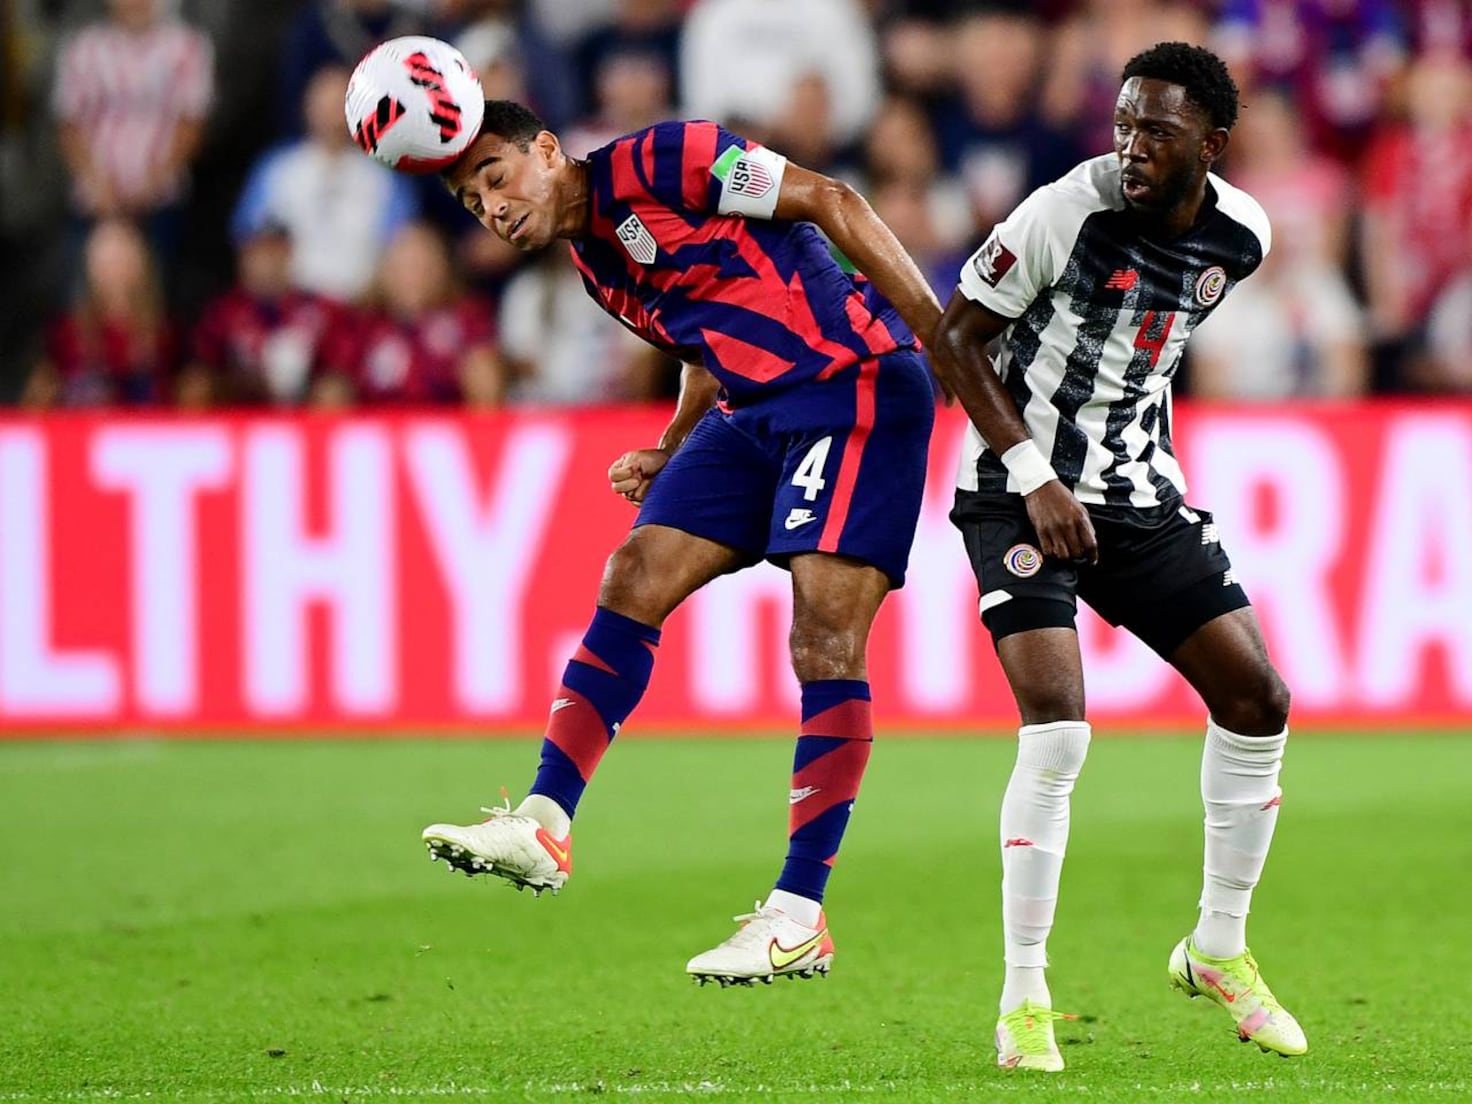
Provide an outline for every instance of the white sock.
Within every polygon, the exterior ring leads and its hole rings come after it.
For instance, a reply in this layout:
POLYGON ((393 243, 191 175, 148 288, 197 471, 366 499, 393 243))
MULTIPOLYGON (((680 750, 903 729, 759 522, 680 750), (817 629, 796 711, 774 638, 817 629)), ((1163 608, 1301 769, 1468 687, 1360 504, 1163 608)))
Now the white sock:
POLYGON ((552 798, 537 794, 529 794, 515 809, 516 813, 532 817, 556 839, 561 840, 568 835, 571 825, 571 820, 559 804, 552 798))
POLYGON ((769 895, 764 906, 779 909, 805 927, 817 929, 822 911, 822 903, 789 892, 774 888, 769 895))
POLYGON ((1090 740, 1090 725, 1080 720, 1020 727, 1017 759, 1003 800, 1000 820, 1003 876, 1002 887, 1006 978, 1000 1004, 1002 1014, 1014 1009, 1027 1000, 1051 1007, 1051 999, 1044 975, 1047 964, 1046 941, 1052 927, 1069 828, 1069 799, 1084 761, 1090 740))
POLYGON ((1201 788, 1205 813, 1205 850, 1200 918, 1192 938, 1197 949, 1211 958, 1227 958, 1242 954, 1246 947, 1245 928, 1252 894, 1264 867, 1278 815, 1281 790, 1278 784, 1288 729, 1268 737, 1242 736, 1209 721, 1201 769, 1201 788))

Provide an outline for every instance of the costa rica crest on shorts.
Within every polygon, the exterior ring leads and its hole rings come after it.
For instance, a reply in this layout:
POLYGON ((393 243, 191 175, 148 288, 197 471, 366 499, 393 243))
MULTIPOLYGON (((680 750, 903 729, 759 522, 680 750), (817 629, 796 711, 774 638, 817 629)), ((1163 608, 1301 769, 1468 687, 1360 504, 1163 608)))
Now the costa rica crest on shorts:
POLYGON ((1020 578, 1029 578, 1038 573, 1042 566, 1043 558, 1039 550, 1030 544, 1022 543, 1013 546, 1007 550, 1003 557, 1003 564, 1007 571, 1020 578))
POLYGON ((1223 293, 1227 282, 1227 276, 1222 266, 1212 266, 1201 273, 1195 282, 1194 297, 1201 307, 1210 307, 1218 301, 1223 293))

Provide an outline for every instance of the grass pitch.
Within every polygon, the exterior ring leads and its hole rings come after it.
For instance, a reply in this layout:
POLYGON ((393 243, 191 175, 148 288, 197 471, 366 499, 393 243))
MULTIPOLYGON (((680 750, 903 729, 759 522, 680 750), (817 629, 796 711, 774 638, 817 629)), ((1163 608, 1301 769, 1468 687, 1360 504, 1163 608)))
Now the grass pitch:
POLYGON ((1306 1027, 1312 1053, 1289 1062, 1237 1044, 1224 1011, 1166 991, 1166 955, 1193 921, 1200 869, 1199 738, 1098 739, 1078 790, 1051 973, 1056 1004, 1083 1017, 1059 1028, 1068 1071, 1051 1078, 995 1070, 991 1039, 1000 974, 995 814, 1013 754, 1010 740, 881 740, 828 899, 839 953, 832 978, 726 991, 696 988, 683 975, 684 960, 730 934, 729 920, 769 888, 784 849, 789 740, 624 740, 608 757, 578 820, 575 878, 560 898, 521 896, 498 882, 451 877, 427 860, 417 834, 429 820, 471 818, 502 782, 519 791, 535 763, 535 742, 0 743, 0 1101, 364 1099, 554 1100, 602 1098, 923 1102, 1069 1098, 1090 1101, 1464 1101, 1472 1099, 1472 1005, 1472 738, 1400 735, 1300 736, 1290 743, 1280 830, 1250 932, 1272 985, 1306 1027))

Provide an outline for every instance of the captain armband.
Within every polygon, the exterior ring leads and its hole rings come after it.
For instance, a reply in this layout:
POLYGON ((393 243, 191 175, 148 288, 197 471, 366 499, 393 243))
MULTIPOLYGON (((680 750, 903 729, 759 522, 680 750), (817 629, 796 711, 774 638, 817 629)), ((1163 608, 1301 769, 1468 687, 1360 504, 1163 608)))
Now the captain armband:
POLYGON ((712 165, 711 172, 721 183, 718 210, 719 214, 733 214, 762 219, 773 219, 787 162, 786 158, 762 146, 755 144, 744 150, 733 145, 712 165))

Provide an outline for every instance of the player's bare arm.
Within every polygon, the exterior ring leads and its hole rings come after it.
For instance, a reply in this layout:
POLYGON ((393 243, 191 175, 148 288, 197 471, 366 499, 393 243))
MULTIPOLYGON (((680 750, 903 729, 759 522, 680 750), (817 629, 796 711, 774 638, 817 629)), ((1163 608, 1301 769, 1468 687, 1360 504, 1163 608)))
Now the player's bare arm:
MULTIPOLYGON (((985 308, 958 291, 953 295, 939 323, 930 350, 933 368, 944 386, 953 393, 991 449, 1006 463, 1010 457, 1016 463, 1015 447, 1027 454, 1031 439, 1020 412, 991 365, 986 349, 1013 321, 985 308)), ((1063 559, 1097 561, 1097 541, 1086 509, 1056 477, 1033 445, 1029 456, 1036 471, 1019 473, 1029 517, 1037 532, 1043 554, 1063 559), (1030 488, 1028 476, 1039 485, 1030 488)))
POLYGON ((929 346, 942 313, 939 300, 909 254, 858 192, 844 182, 788 163, 782 181, 774 217, 783 220, 811 222, 816 225, 858 270, 868 277, 925 345, 929 346))
POLYGON ((680 392, 675 414, 654 448, 633 450, 622 455, 611 466, 608 474, 612 490, 636 505, 642 501, 654 478, 716 400, 719 386, 713 375, 700 365, 686 363, 682 367, 680 392))

